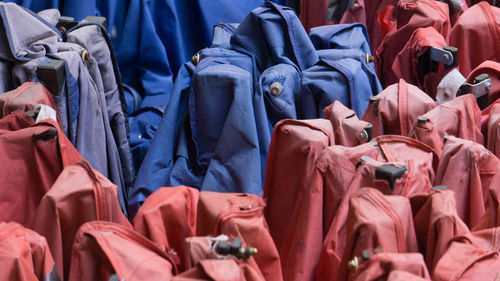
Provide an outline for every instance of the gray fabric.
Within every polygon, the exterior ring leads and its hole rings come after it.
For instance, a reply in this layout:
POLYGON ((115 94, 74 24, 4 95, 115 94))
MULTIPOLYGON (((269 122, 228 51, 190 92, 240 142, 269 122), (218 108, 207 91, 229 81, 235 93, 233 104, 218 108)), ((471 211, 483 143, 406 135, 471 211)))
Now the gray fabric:
POLYGON ((60 13, 58 9, 46 9, 48 10, 43 10, 37 13, 38 15, 50 24, 54 26, 56 26, 58 22, 60 17, 61 17, 60 13))
MULTIPOLYGON (((79 44, 63 42, 61 36, 53 25, 59 14, 46 10, 41 16, 30 12, 16 5, 8 3, 0 3, 0 34, 4 37, 0 44, 0 61, 5 60, 17 63, 12 67, 12 86, 16 87, 25 82, 38 80, 36 74, 37 66, 51 57, 55 57, 64 60, 66 65, 66 86, 61 96, 53 96, 62 123, 63 129, 84 159, 88 160, 93 167, 107 177, 120 188, 119 201, 125 213, 125 198, 124 194, 125 186, 120 156, 112 130, 108 113, 115 114, 120 101, 116 97, 116 81, 111 76, 109 69, 104 68, 104 74, 101 73, 99 63, 96 59, 110 61, 108 47, 91 37, 88 42, 84 40, 96 57, 92 57, 84 63, 82 53, 87 51, 79 44), (112 108, 108 110, 108 96, 112 96, 109 101, 112 108), (115 82, 114 86, 110 80, 115 82)), ((8 64, 0 64, 0 71, 9 69, 8 64)), ((9 79, 8 73, 2 72, 5 78, 9 79)), ((76 33, 73 35, 84 38, 82 34, 76 33)), ((4 88, 10 86, 5 83, 4 88)))
POLYGON ((99 70, 97 66, 97 62, 92 57, 84 66, 81 56, 81 52, 67 51, 56 54, 67 62, 70 72, 73 77, 78 77, 79 87, 80 92, 78 124, 76 132, 76 147, 85 159, 86 158, 97 171, 106 171, 103 174, 119 187, 121 191, 119 195, 120 202, 124 207, 125 202, 123 194, 124 183, 116 144, 110 127, 108 114, 99 70), (94 74, 93 78, 90 73, 94 74))
POLYGON ((91 74, 95 81, 102 77, 103 90, 106 101, 107 111, 109 118, 111 127, 119 154, 120 166, 123 173, 125 184, 128 188, 132 186, 134 177, 134 172, 133 161, 128 138, 127 125, 127 121, 122 106, 116 75, 114 69, 109 46, 103 35, 100 27, 96 25, 85 25, 74 29, 68 33, 66 38, 67 42, 72 42, 81 46, 87 49, 98 65, 99 74, 91 69, 91 74))
POLYGON ((13 63, 12 62, 0 60, 0 93, 4 93, 10 91, 14 89, 12 81, 11 71, 13 63))
POLYGON ((106 143, 102 141, 106 139, 104 123, 104 118, 97 90, 91 78, 82 61, 79 53, 72 51, 65 51, 56 54, 67 62, 70 74, 78 79, 80 93, 79 104, 80 109, 77 121, 75 145, 83 157, 91 163, 92 167, 109 177, 106 148, 106 143))
POLYGON ((0 59, 12 61, 26 61, 30 59, 38 58, 44 56, 48 53, 54 53, 58 42, 63 41, 56 29, 47 25, 41 17, 37 17, 21 7, 13 3, 0 3, 0 14, 1 18, 0 27, 0 33, 2 37, 0 40, 0 59))

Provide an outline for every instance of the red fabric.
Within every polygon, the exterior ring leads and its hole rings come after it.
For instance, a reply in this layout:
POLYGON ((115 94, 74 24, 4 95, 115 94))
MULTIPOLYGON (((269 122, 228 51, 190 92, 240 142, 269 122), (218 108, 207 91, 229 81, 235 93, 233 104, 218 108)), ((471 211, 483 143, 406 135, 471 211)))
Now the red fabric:
POLYGON ((316 119, 312 120, 282 120, 275 126, 269 150, 266 169, 266 174, 263 193, 266 204, 265 215, 270 228, 270 232, 280 254, 284 280, 313 280, 314 273, 321 250, 323 234, 322 224, 323 202, 323 186, 320 175, 315 168, 315 163, 321 151, 334 143, 334 136, 331 121, 324 119, 316 119))
POLYGON ((492 252, 498 252, 500 249, 500 228, 496 227, 486 229, 474 231, 454 238, 454 241, 459 241, 463 243, 467 243, 472 244, 476 246, 485 251, 492 252))
POLYGON ((338 145, 328 147, 320 154, 316 163, 316 167, 321 175, 323 184, 323 237, 326 236, 334 217, 341 202, 345 195, 350 184, 356 173, 356 168, 362 156, 367 156, 377 160, 379 153, 376 143, 368 143, 354 147, 346 147, 338 145))
MULTIPOLYGON (((350 194, 364 185, 372 185, 376 183, 371 180, 374 178, 373 169, 368 169, 366 175, 358 176, 360 180, 364 180, 363 185, 358 181, 354 189, 352 184, 359 169, 357 168, 362 156, 366 156, 384 162, 376 165, 388 164, 384 161, 394 162, 394 164, 407 166, 408 172, 403 177, 404 180, 399 181, 393 193, 406 195, 419 191, 428 190, 434 181, 434 166, 437 167, 437 157, 430 148, 408 137, 394 136, 386 136, 378 137, 372 142, 351 148, 340 146, 333 146, 329 147, 322 152, 318 158, 316 166, 321 176, 323 187, 324 198, 323 203, 323 235, 326 236, 330 228, 342 200, 350 194), (426 176, 416 176, 420 174, 426 176)), ((387 192, 387 185, 380 183, 379 187, 384 188, 387 192)))
POLYGON ((117 187, 101 174, 91 168, 87 161, 82 161, 76 165, 66 167, 57 179, 53 186, 42 199, 31 224, 31 228, 46 237, 55 260, 57 268, 62 277, 66 280, 69 273, 72 247, 75 236, 80 226, 87 222, 96 220, 109 221, 121 224, 128 228, 133 228, 121 211, 117 195, 117 187))
MULTIPOLYGON (((353 177, 348 181, 348 186, 342 195, 342 199, 334 213, 334 217, 331 223, 324 241, 318 266, 316 280, 336 280, 335 277, 339 275, 340 266, 341 260, 346 249, 346 243, 348 236, 347 226, 350 200, 354 193, 364 186, 368 186, 373 183, 374 172, 372 166, 362 165, 357 170, 353 177)), ((335 185, 327 188, 336 189, 335 185)))
MULTIPOLYGON (((382 180, 374 180, 375 168, 386 163, 373 160, 363 161, 360 166, 355 164, 352 166, 358 166, 354 173, 349 173, 349 162, 353 163, 356 158, 362 156, 361 151, 368 151, 370 156, 375 154, 368 146, 374 144, 367 144, 357 147, 360 151, 354 152, 356 148, 352 148, 353 152, 342 153, 342 150, 338 150, 338 160, 344 158, 344 164, 338 165, 330 159, 335 159, 336 151, 335 147, 330 148, 322 154, 322 161, 317 163, 329 168, 327 172, 331 178, 325 182, 325 194, 331 194, 341 196, 342 200, 333 202, 333 207, 338 203, 338 208, 330 207, 331 214, 325 214, 325 218, 334 216, 324 240, 317 276, 318 280, 329 280, 337 275, 337 271, 346 246, 349 205, 349 200, 354 193, 364 186, 372 186, 389 193, 388 183, 382 180), (339 173, 342 176, 336 177, 339 173)), ((408 170, 394 185, 394 193, 407 195, 428 190, 434 180, 434 167, 437 167, 438 158, 431 148, 413 139, 407 137, 391 135, 384 135, 373 140, 377 143, 378 159, 390 162, 395 165, 406 165, 408 170)), ((325 206, 331 202, 325 201, 325 206)))
POLYGON ((460 17, 470 6, 466 1, 467 0, 448 0, 446 1, 450 7, 450 18, 452 26, 452 27, 455 26, 456 23, 460 17), (455 11, 452 7, 454 4, 451 2, 458 2, 461 9, 455 11))
POLYGON ((252 267, 245 263, 233 259, 215 260, 206 259, 200 262, 197 267, 175 276, 170 280, 175 281, 190 281, 205 280, 210 281, 214 280, 235 281, 264 281, 259 272, 256 272, 252 267))
POLYGON ((414 31, 409 40, 403 48, 397 55, 390 70, 385 75, 386 83, 392 84, 397 83, 399 79, 403 79, 408 83, 417 86, 430 96, 435 98, 437 90, 437 87, 441 79, 429 79, 434 76, 443 77, 449 72, 449 69, 444 69, 442 64, 437 73, 428 73, 424 78, 424 82, 419 79, 418 64, 419 55, 423 53, 428 47, 433 47, 441 49, 448 45, 444 37, 432 27, 427 27, 425 28, 419 28, 414 31))
POLYGON ((434 149, 441 155, 443 147, 443 140, 445 136, 454 136, 483 144, 484 140, 480 127, 481 119, 481 112, 474 96, 467 94, 456 98, 448 102, 442 104, 431 110, 422 116, 428 118, 429 122, 423 124, 416 122, 408 135, 426 144, 434 149))
POLYGON ((374 53, 391 27, 395 24, 395 20, 393 20, 393 11, 399 1, 395 0, 383 0, 379 1, 363 0, 357 0, 344 14, 339 23, 350 23, 361 22, 366 26, 368 31, 372 53, 374 53))
MULTIPOLYGON (((368 11, 366 11, 370 8, 375 8, 371 6, 375 6, 370 2, 380 2, 378 1, 367 1, 366 4, 364 0, 356 0, 344 13, 341 19, 338 23, 344 24, 345 23, 362 23, 367 27, 368 27, 367 23, 368 11)), ((372 38, 370 35, 370 39, 372 38)))
POLYGON ((499 279, 498 269, 500 266, 500 256, 497 254, 500 249, 500 228, 492 228, 483 230, 465 235, 456 237, 451 244, 448 250, 440 260, 437 265, 432 277, 434 281, 461 280, 466 281, 470 280, 495 281, 499 279))
POLYGON ((32 110, 39 104, 43 104, 51 107, 55 109, 56 108, 54 102, 52 98, 52 94, 40 83, 36 82, 26 82, 17 88, 11 91, 4 93, 0 94, 0 118, 2 118, 13 112, 17 110, 25 111, 32 110))
POLYGON ((500 156, 500 104, 496 104, 490 109, 489 116, 487 126, 487 148, 497 156, 500 156))
POLYGON ((32 281, 37 280, 58 280, 59 276, 55 268, 54 262, 45 238, 30 230, 25 228, 18 224, 13 222, 10 223, 0 222, 0 259, 1 263, 0 272, 0 280, 32 281))
POLYGON ((300 11, 299 18, 303 25, 307 33, 313 27, 325 25, 325 18, 329 0, 300 0, 300 11))
POLYGON ((219 237, 215 238, 206 236, 204 237, 190 237, 186 239, 186 244, 187 248, 186 255, 189 262, 186 263, 188 270, 178 275, 174 276, 173 280, 181 281, 196 280, 232 280, 236 281, 251 280, 265 280, 259 271, 257 271, 250 265, 243 260, 238 260, 235 258, 228 258, 229 256, 224 256, 220 255, 214 251, 213 244, 216 240, 220 241, 221 240, 227 241, 227 235, 224 240, 219 237))
POLYGON ((185 255, 186 259, 185 268, 190 269, 198 265, 202 260, 209 259, 221 259, 225 257, 215 252, 213 245, 215 243, 218 241, 228 241, 229 237, 221 235, 217 237, 203 236, 194 236, 186 238, 185 241, 186 248, 185 255))
MULTIPOLYGON (((492 109, 495 105, 500 103, 500 99, 498 99, 492 103, 486 108, 481 111, 482 116, 481 117, 481 130, 484 136, 488 137, 488 122, 490 117, 490 113, 492 109)), ((487 140, 489 139, 485 139, 485 142, 489 141, 487 140)))
POLYGON ((390 272, 388 277, 387 280, 388 281, 421 281, 430 280, 430 278, 427 279, 420 277, 419 276, 405 271, 395 270, 390 272))
POLYGON ((411 127, 418 117, 423 114, 436 107, 435 102, 426 94, 421 90, 415 86, 407 83, 401 78, 398 83, 388 87, 375 97, 379 99, 378 104, 374 103, 370 103, 367 108, 361 119, 370 123, 373 125, 373 137, 387 134, 391 134, 407 136, 411 127))
POLYGON ((181 272, 186 268, 184 262, 186 257, 184 250, 186 237, 196 236, 196 220, 199 191, 196 189, 184 186, 178 187, 170 187, 160 188, 148 197, 135 216, 133 220, 134 229, 139 233, 151 240, 161 245, 174 250, 177 254, 181 263, 178 267, 181 272))
POLYGON ((0 184, 2 196, 0 202, 0 221, 15 221, 25 226, 30 223, 43 196, 50 188, 65 166, 76 163, 81 157, 62 131, 58 123, 52 120, 45 120, 37 124, 32 118, 22 111, 18 111, 0 119, 0 154, 2 158, 0 165, 0 184))
POLYGON ((456 204, 454 192, 450 190, 438 190, 426 193, 412 195, 409 199, 412 207, 413 218, 420 252, 424 255, 428 269, 432 272, 435 265, 447 249, 450 241, 456 236, 465 234, 469 232, 468 228, 458 215, 456 208, 456 204))
POLYGON ((490 105, 486 109, 482 110, 481 126, 483 134, 486 136, 488 135, 488 120, 490 116, 490 112, 492 108, 496 103, 500 103, 500 63, 492 61, 484 61, 471 72, 467 78, 467 82, 472 83, 477 76, 481 74, 488 74, 492 82, 492 87, 489 96, 490 105))
POLYGON ((472 70, 468 76, 467 81, 472 84, 475 78, 476 77, 481 74, 488 74, 492 81, 492 88, 489 94, 490 103, 494 103, 498 99, 500 98, 500 63, 498 62, 488 60, 483 62, 472 70))
POLYGON ((473 230, 479 230, 491 228, 498 227, 500 226, 500 196, 499 198, 500 192, 499 188, 500 180, 500 172, 497 172, 491 181, 488 194, 488 198, 487 207, 485 212, 481 218, 480 218, 478 223, 474 226, 473 230))
POLYGON ((490 5, 485 1, 473 6, 463 13, 453 28, 449 40, 449 45, 453 46, 458 48, 459 56, 459 70, 466 78, 471 71, 485 61, 490 60, 500 62, 500 28, 498 25, 500 17, 500 9, 490 5))
POLYGON ((324 118, 328 119, 332 122, 332 126, 334 133, 335 144, 338 145, 353 147, 368 141, 368 137, 363 130, 371 124, 367 122, 359 120, 354 111, 346 107, 340 101, 336 101, 324 109, 324 118))
POLYGON ((278 251, 271 236, 263 214, 264 204, 261 198, 255 195, 230 193, 222 193, 205 191, 200 193, 198 205, 197 224, 197 229, 196 231, 198 236, 216 236, 224 234, 230 237, 240 237, 244 245, 255 247, 259 251, 257 255, 248 259, 249 264, 261 272, 263 277, 267 280, 283 280, 278 251))
POLYGON ((415 234, 409 201, 406 197, 398 196, 385 196, 379 191, 373 188, 361 188, 349 198, 345 197, 343 201, 349 199, 349 209, 344 228, 344 234, 337 232, 339 224, 335 221, 325 241, 317 273, 317 280, 348 280, 348 274, 347 263, 356 256, 360 257, 363 250, 373 250, 380 247, 386 252, 402 253, 419 251, 415 234))
POLYGON ((176 271, 175 266, 173 265, 171 257, 156 244, 138 234, 128 227, 108 222, 98 221, 94 221, 82 225, 75 237, 69 277, 69 281, 85 281, 108 280, 111 275, 116 273, 120 280, 135 281, 146 281, 169 280, 176 271))
POLYGON ((390 75, 396 55, 401 52, 415 30, 419 28, 432 27, 447 40, 450 33, 451 27, 449 16, 448 4, 432 0, 399 0, 397 11, 397 24, 389 31, 376 51, 376 61, 377 73, 383 86, 386 87, 396 82, 390 75))
POLYGON ((377 142, 384 160, 392 162, 405 161, 415 161, 416 165, 421 166, 419 169, 425 177, 428 177, 432 185, 435 180, 435 175, 434 171, 437 169, 439 162, 439 156, 435 150, 421 142, 408 137, 393 135, 382 135, 373 140, 377 142))
MULTIPOLYGON (((424 260, 421 254, 417 253, 391 253, 383 252, 374 254, 370 259, 362 263, 356 271, 351 276, 349 280, 358 281, 367 281, 388 280, 397 278, 391 273, 397 270, 397 271, 406 273, 415 276, 410 279, 398 279, 401 280, 413 280, 414 277, 417 280, 430 280, 430 276, 425 264, 424 260), (392 278, 388 276, 392 274, 392 278)), ((404 277, 409 275, 403 274, 404 277)))
POLYGON ((488 189, 495 173, 500 170, 500 160, 483 146, 474 142, 453 137, 449 137, 445 144, 439 165, 436 175, 436 185, 446 185, 455 192, 456 205, 457 211, 460 217, 469 227, 473 227, 479 220, 480 217, 484 214, 487 202, 488 189))
MULTIPOLYGON (((397 195, 408 196, 415 193, 428 191, 432 186, 430 177, 431 175, 428 170, 432 162, 424 158, 422 159, 416 158, 394 162, 396 161, 379 161, 371 159, 362 159, 362 162, 358 165, 363 165, 363 168, 358 167, 359 171, 362 171, 363 178, 359 184, 358 189, 364 186, 374 187, 386 195, 397 195), (386 180, 376 179, 375 174, 375 169, 384 165, 391 165, 397 167, 405 167, 406 169, 405 173, 398 179, 397 179, 392 188, 386 180)), ((352 184, 350 188, 353 188, 352 184)))

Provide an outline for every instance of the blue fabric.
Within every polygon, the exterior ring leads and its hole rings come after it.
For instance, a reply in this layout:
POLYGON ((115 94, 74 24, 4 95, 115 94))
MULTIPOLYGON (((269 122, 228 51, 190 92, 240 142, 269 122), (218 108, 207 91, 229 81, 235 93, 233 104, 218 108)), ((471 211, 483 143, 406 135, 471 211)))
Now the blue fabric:
MULTIPOLYGON (((229 192, 235 192, 260 193, 262 188, 259 145, 252 102, 253 87, 251 73, 233 65, 215 60, 204 60, 205 64, 197 67, 193 76, 193 84, 190 95, 189 106, 191 134, 195 150, 194 161, 196 166, 200 167, 202 172, 206 171, 202 183, 193 186, 206 190, 229 192)), ((190 171, 182 168, 177 171, 174 167, 169 186, 180 185, 183 181, 183 174, 190 171)))
POLYGON ((298 119, 301 115, 297 108, 300 100, 300 93, 301 87, 300 83, 301 79, 300 73, 296 67, 288 64, 278 64, 265 70, 260 77, 256 89, 253 101, 257 125, 257 132, 259 137, 261 158, 262 176, 264 179, 268 152, 274 125, 280 120, 289 118, 294 119, 298 119), (282 88, 281 94, 274 96, 271 92, 271 85, 278 82, 282 88))
POLYGON ((309 36, 316 49, 321 62, 303 72, 302 77, 302 87, 301 106, 303 118, 313 118, 324 117, 323 108, 337 100, 355 111, 358 116, 362 116, 368 104, 368 97, 379 94, 383 89, 376 75, 374 64, 366 62, 366 55, 371 55, 366 27, 359 23, 345 24, 331 25, 312 28, 309 36))
POLYGON ((236 29, 239 25, 239 24, 232 23, 234 24, 223 22, 218 22, 214 27, 214 29, 212 41, 211 48, 221 48, 230 49, 232 48, 230 44, 230 39, 236 29))
POLYGON ((147 196, 162 186, 174 186, 182 184, 205 190, 225 192, 243 192, 261 194, 268 150, 274 124, 284 118, 300 118, 296 107, 300 93, 300 69, 314 65, 319 58, 304 29, 291 29, 300 23, 292 10, 270 3, 265 3, 254 11, 234 30, 232 25, 220 23, 216 26, 212 47, 199 52, 200 62, 195 67, 192 62, 186 63, 177 76, 170 102, 140 169, 129 202, 129 215, 133 216, 147 196), (270 90, 273 83, 278 83, 282 89, 279 94, 273 95, 270 90))
POLYGON ((134 216, 140 206, 152 192, 161 187, 166 185, 174 165, 176 155, 176 151, 184 122, 186 117, 190 86, 192 81, 191 77, 195 67, 190 61, 180 69, 175 82, 169 103, 166 108, 157 130, 137 175, 133 190, 129 196, 128 204, 128 208, 130 216, 134 216))
POLYGON ((139 109, 139 107, 142 101, 142 98, 138 92, 133 88, 125 84, 122 84, 124 90, 125 100, 127 108, 127 112, 132 113, 139 109))
POLYGON ((371 54, 370 50, 368 33, 365 26, 360 23, 355 23, 351 24, 340 24, 323 26, 312 28, 309 36, 311 41, 317 50, 332 49, 353 49, 360 50, 366 54, 371 54))
POLYGON ((269 121, 271 124, 271 132, 272 134, 272 129, 277 122, 283 119, 296 119, 300 116, 297 111, 295 101, 299 99, 300 95, 300 89, 301 73, 294 67, 288 64, 279 64, 266 69, 262 74, 258 86, 258 93, 263 95, 267 107, 266 109, 269 121), (282 88, 282 89, 278 96, 271 93, 271 87, 274 83, 278 83, 282 88))
POLYGON ((161 109, 153 107, 150 108, 146 107, 142 107, 141 109, 136 111, 131 115, 129 117, 131 128, 130 127, 131 134, 130 136, 132 149, 131 150, 134 160, 136 172, 142 163, 150 144, 156 132, 157 127, 150 124, 153 123, 158 124, 161 120, 164 112, 161 109))
MULTIPOLYGON (((328 50, 318 50, 318 54, 321 60, 322 59, 331 61, 335 61, 349 58, 355 60, 359 62, 362 70, 366 76, 367 81, 370 85, 370 91, 372 95, 376 95, 381 92, 383 88, 377 76, 375 68, 374 63, 367 63, 365 55, 368 54, 358 49, 330 49, 328 50)), ((353 94, 357 95, 356 93, 353 94)))
POLYGON ((231 23, 240 23, 247 14, 265 1, 261 0, 247 0, 243 1, 221 0, 149 0, 148 5, 151 11, 153 20, 157 33, 161 40, 167 51, 169 63, 174 71, 178 69, 198 51, 209 46, 212 39, 213 26, 220 21, 231 23))
POLYGON ((335 101, 339 101, 347 107, 353 109, 358 116, 362 116, 368 105, 369 97, 374 95, 371 88, 367 74, 363 71, 362 65, 359 61, 349 58, 334 61, 324 60, 302 73, 302 92, 301 101, 302 115, 305 119, 324 117, 323 109, 335 101))
POLYGON ((374 96, 383 90, 380 82, 376 74, 374 63, 366 63, 366 55, 371 55, 368 33, 364 25, 359 23, 355 23, 353 24, 343 24, 324 26, 312 28, 310 32, 310 36, 311 40, 318 51, 320 59, 332 60, 334 61, 349 58, 354 59, 360 62, 363 70, 368 77, 368 79, 374 96))
POLYGON ((231 38, 231 45, 236 50, 249 55, 254 58, 259 71, 261 72, 271 66, 281 63, 294 65, 300 70, 304 70, 314 65, 318 60, 318 56, 314 47, 293 9, 277 5, 271 2, 267 2, 262 5, 251 12, 248 15, 241 23, 231 38))
POLYGON ((134 192, 129 200, 129 211, 132 216, 148 195, 161 186, 175 186, 183 184, 205 190, 232 192, 260 193, 262 188, 262 164, 252 99, 253 93, 253 77, 248 71, 229 63, 231 52, 229 51, 229 61, 220 56, 203 59, 195 69, 190 62, 179 73, 171 100, 137 177, 134 192))
POLYGON ((167 58, 167 54, 157 34, 148 8, 145 1, 135 0, 121 1, 119 5, 121 13, 116 15, 116 34, 112 34, 112 41, 116 51, 116 54, 123 82, 138 91, 143 98, 150 95, 169 95, 173 86, 172 73, 167 58))

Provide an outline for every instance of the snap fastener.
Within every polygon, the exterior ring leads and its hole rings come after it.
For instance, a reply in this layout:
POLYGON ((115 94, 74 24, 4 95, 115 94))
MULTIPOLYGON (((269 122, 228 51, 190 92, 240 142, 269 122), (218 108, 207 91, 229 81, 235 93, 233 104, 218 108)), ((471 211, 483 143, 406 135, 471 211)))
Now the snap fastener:
POLYGON ((81 57, 84 62, 86 62, 90 60, 91 58, 90 54, 87 50, 83 50, 81 54, 81 57))
POLYGON ((373 96, 369 98, 369 103, 372 104, 373 104, 379 101, 380 99, 380 98, 373 96))
POLYGON ((270 87, 270 91, 273 96, 277 96, 280 95, 283 89, 282 85, 278 82, 273 82, 270 87))
POLYGON ((418 123, 423 124, 424 124, 430 121, 429 118, 422 116, 421 116, 417 118, 418 123))
POLYGON ((247 251, 249 256, 254 256, 258 254, 258 249, 254 247, 248 247, 248 250, 247 251))
POLYGON ((197 65, 199 63, 200 59, 200 55, 199 53, 195 55, 193 55, 191 60, 194 65, 197 65))
POLYGON ((374 56, 368 55, 370 54, 365 54, 365 59, 367 63, 367 64, 372 63, 376 60, 375 59, 374 56))
POLYGON ((348 267, 350 270, 354 270, 354 271, 358 269, 359 265, 359 261, 358 257, 354 257, 353 259, 348 262, 348 267))
POLYGON ((451 54, 445 53, 444 52, 443 57, 444 61, 447 61, 451 59, 452 57, 449 55, 451 54))
POLYGON ((491 91, 492 87, 492 83, 490 82, 486 82, 485 84, 485 88, 489 93, 491 91))
POLYGON ((368 133, 364 130, 362 130, 358 135, 358 141, 361 142, 366 141, 364 140, 368 141, 368 133))
POLYGON ((374 109, 374 113, 377 117, 379 114, 379 105, 378 107, 380 100, 380 98, 378 97, 373 96, 369 98, 369 104, 373 104, 374 109))

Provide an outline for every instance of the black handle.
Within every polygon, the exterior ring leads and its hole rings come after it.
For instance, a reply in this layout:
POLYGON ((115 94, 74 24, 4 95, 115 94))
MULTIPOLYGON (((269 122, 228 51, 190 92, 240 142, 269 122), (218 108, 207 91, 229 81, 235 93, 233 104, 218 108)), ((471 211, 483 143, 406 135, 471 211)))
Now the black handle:
POLYGON ((392 192, 394 189, 394 185, 395 181, 403 176, 407 169, 406 167, 397 167, 393 165, 389 164, 390 165, 383 165, 379 167, 376 168, 375 173, 375 179, 384 180, 386 180, 389 184, 392 192))
POLYGON ((62 95, 63 89, 65 82, 65 66, 64 61, 56 59, 49 59, 49 61, 39 64, 37 68, 37 75, 39 80, 43 82, 49 91, 54 95, 62 95))

